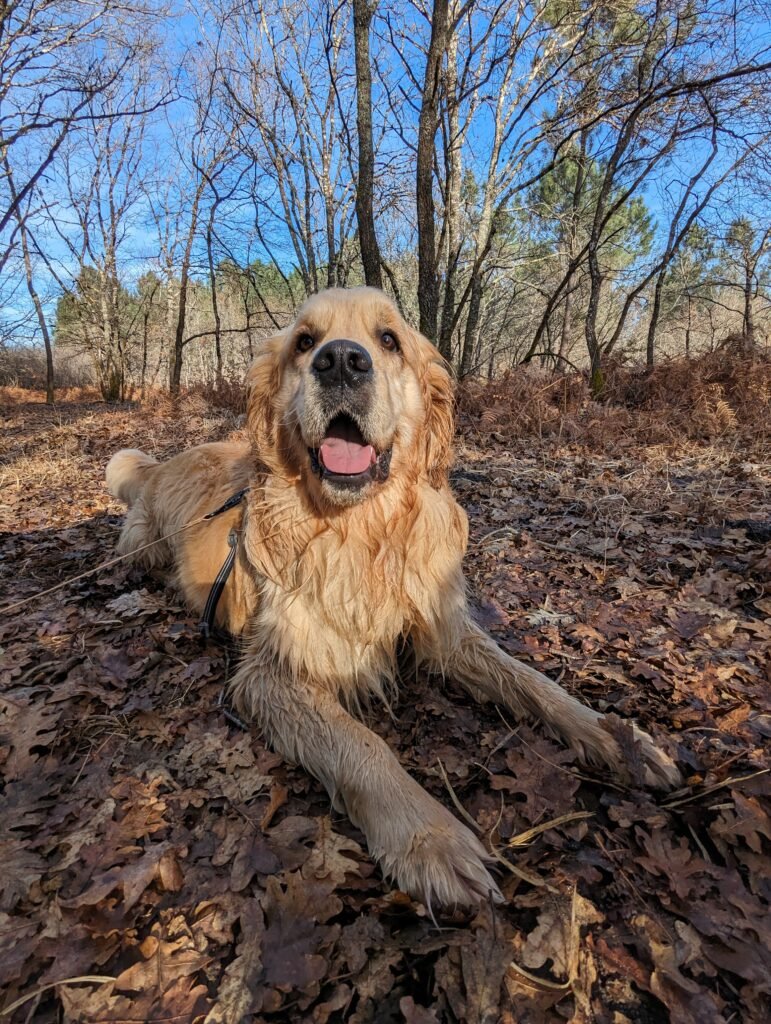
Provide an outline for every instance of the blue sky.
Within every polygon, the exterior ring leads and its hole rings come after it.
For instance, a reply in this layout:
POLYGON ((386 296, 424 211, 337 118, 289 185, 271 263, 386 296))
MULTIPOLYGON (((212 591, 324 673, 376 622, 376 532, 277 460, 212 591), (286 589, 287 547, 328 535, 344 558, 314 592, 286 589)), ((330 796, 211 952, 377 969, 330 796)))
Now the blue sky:
MULTIPOLYGON (((180 99, 153 118, 146 140, 147 157, 158 161, 161 176, 177 175, 177 145, 190 130, 190 76, 207 45, 202 32, 211 40, 212 22, 204 10, 195 14, 181 4, 167 21, 158 25, 157 55, 177 72, 180 99)), ((422 73, 420 51, 412 41, 419 32, 426 33, 426 23, 414 9, 404 5, 405 19, 401 21, 392 13, 391 27, 401 39, 405 68, 391 50, 391 63, 386 66, 382 38, 391 43, 385 20, 377 23, 371 51, 378 70, 386 70, 397 95, 414 90, 408 71, 413 71, 419 81, 422 73)), ((666 231, 668 210, 667 194, 674 192, 706 154, 706 137, 695 139, 652 177, 641 192, 659 225, 659 235, 666 231)), ((126 236, 122 273, 127 284, 148 270, 157 266, 158 240, 146 199, 135 203, 126 236)), ((731 49, 735 43, 739 51, 771 52, 771 6, 757 4, 740 25, 735 40, 722 37, 702 43, 705 61, 715 47, 731 49)), ((497 96, 495 75, 487 90, 487 101, 480 105, 464 153, 464 164, 482 179, 492 136, 491 110, 497 96)), ((396 167, 393 184, 404 207, 411 202, 414 188, 410 162, 402 140, 392 126, 381 136, 377 157, 380 165, 396 167)), ((254 236, 250 226, 254 215, 248 205, 230 204, 223 219, 237 256, 244 260, 260 254, 259 247, 250 249, 244 240, 254 236)), ((51 228, 39 227, 36 233, 65 274, 72 261, 66 248, 51 228)), ((58 223, 63 227, 70 220, 61 175, 53 172, 46 183, 47 192, 59 201, 58 223)), ((731 196, 731 214, 746 207, 751 214, 766 216, 769 211, 766 196, 731 196)), ((294 258, 285 230, 278 224, 272 234, 277 257, 288 270, 294 258)), ((38 285, 52 311, 58 291, 39 262, 37 273, 38 285)), ((382 125, 382 112, 389 110, 377 72, 375 76, 376 121, 382 125)), ((318 35, 308 30, 308 61, 320 58, 318 35)), ((22 288, 12 298, 7 313, 23 312, 27 301, 22 288)), ((597 132, 592 143, 599 157, 608 150, 602 132, 597 132)), ((414 138, 417 120, 413 110, 407 119, 408 138, 414 138)), ((723 16, 730 5, 720 1, 710 6, 716 17, 723 16)), ((407 228, 401 244, 414 244, 414 233, 407 228)), ((717 174, 730 158, 727 152, 713 168, 717 174)), ((545 159, 546 150, 541 148, 537 160, 545 159)), ((531 113, 536 119, 542 108, 535 107, 531 113)), ((293 139, 286 141, 290 153, 293 139)), ((351 87, 349 79, 340 86, 351 87)))

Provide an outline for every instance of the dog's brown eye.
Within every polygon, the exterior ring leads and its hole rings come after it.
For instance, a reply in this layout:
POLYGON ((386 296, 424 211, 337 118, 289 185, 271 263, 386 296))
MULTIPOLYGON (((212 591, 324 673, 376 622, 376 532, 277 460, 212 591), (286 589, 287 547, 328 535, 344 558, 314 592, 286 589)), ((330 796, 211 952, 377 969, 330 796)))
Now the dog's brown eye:
POLYGON ((303 353, 309 351, 315 345, 315 340, 310 334, 303 334, 298 337, 296 344, 297 351, 303 353))
POLYGON ((399 348, 398 342, 395 336, 389 332, 384 332, 381 336, 381 344, 386 350, 395 351, 399 348))

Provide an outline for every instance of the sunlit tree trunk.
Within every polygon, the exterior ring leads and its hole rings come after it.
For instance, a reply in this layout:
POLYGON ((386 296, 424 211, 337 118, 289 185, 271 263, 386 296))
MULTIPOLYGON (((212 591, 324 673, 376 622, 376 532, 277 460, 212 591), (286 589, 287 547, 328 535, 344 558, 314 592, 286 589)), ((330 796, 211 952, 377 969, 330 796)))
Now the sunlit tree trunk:
POLYGON ((435 140, 438 127, 441 66, 446 47, 448 27, 448 0, 434 0, 431 24, 431 34, 426 63, 419 118, 416 169, 416 193, 418 248, 418 300, 421 332, 432 341, 437 340, 438 298, 438 278, 433 187, 435 140))
POLYGON ((377 7, 377 0, 353 0, 353 17, 356 75, 358 157, 358 172, 356 188, 356 210, 360 249, 366 285, 383 288, 380 255, 374 219, 373 197, 374 189, 374 155, 372 125, 372 81, 369 38, 372 18, 377 7))

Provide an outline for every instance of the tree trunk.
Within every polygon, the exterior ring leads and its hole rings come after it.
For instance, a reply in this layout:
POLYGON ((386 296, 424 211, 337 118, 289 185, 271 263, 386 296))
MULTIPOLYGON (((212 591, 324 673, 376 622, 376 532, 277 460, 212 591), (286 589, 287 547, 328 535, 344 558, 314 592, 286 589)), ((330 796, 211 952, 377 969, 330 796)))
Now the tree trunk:
POLYGON ((495 359, 497 352, 497 347, 495 341, 493 341, 490 347, 488 359, 487 376, 488 383, 493 380, 495 368, 495 359))
POLYGON ((685 355, 688 360, 690 357, 690 348, 692 319, 692 297, 689 291, 687 294, 687 307, 688 311, 686 332, 685 337, 685 355))
POLYGON ((120 286, 117 276, 117 270, 113 270, 110 280, 109 301, 110 328, 117 354, 118 368, 118 395, 121 402, 125 400, 127 392, 126 356, 121 331, 119 311, 118 307, 120 286))
POLYGON ((483 208, 477 235, 475 259, 472 267, 468 290, 470 296, 461 359, 460 377, 468 375, 473 365, 475 348, 479 334, 479 326, 484 286, 483 282, 485 261, 490 251, 495 236, 494 217, 491 204, 486 200, 483 208))
MULTIPOLYGON (((568 266, 572 265, 577 250, 579 216, 585 181, 586 153, 588 134, 585 130, 580 134, 579 154, 576 170, 576 178, 571 201, 571 206, 568 241, 568 266)), ((558 353, 558 357, 561 365, 563 357, 567 357, 572 346, 572 329, 573 285, 571 272, 568 276, 565 286, 566 294, 563 316, 563 320, 558 353)))
POLYGON ((140 393, 143 401, 145 397, 148 350, 148 340, 150 311, 151 307, 148 307, 143 314, 142 356, 142 360, 140 382, 140 393))
POLYGON ((28 293, 33 304, 43 340, 46 354, 46 404, 53 404, 55 399, 54 390, 54 371, 51 339, 42 304, 35 286, 26 228, 21 212, 17 208, 17 222, 19 226, 28 293))
POLYGON ((464 339, 459 377, 463 379, 470 374, 473 364, 473 358, 478 335, 479 322, 483 289, 481 273, 476 273, 472 284, 468 315, 464 339))
POLYGON ((223 373, 221 321, 219 309, 217 283, 213 257, 213 224, 217 203, 214 201, 207 226, 206 238, 212 309, 214 324, 214 333, 216 364, 215 386, 219 390, 222 385, 223 373))
POLYGON ((571 329, 573 287, 571 287, 571 280, 568 280, 567 286, 567 292, 564 305, 563 316, 563 320, 557 356, 557 366, 562 365, 563 358, 567 356, 572 344, 571 329))
POLYGON ((178 396, 180 389, 184 347, 184 331, 186 316, 187 282, 188 276, 187 267, 183 266, 183 270, 180 279, 179 293, 174 341, 171 357, 170 378, 170 391, 173 396, 178 396))
POLYGON ((332 187, 327 174, 323 178, 322 193, 324 197, 327 241, 327 288, 333 288, 337 282, 337 266, 338 256, 336 248, 332 187))
POLYGON ((458 45, 457 33, 451 32, 447 41, 446 93, 447 117, 447 172, 445 216, 446 220, 447 252, 444 294, 438 341, 439 351, 448 361, 452 361, 452 339, 456 309, 456 287, 458 266, 461 252, 460 223, 462 163, 462 145, 459 104, 457 94, 457 67, 458 45))
MULTIPOLYGON (((165 287, 166 303, 166 330, 162 337, 162 347, 165 348, 171 341, 175 334, 176 328, 176 308, 177 304, 176 289, 176 283, 173 272, 173 268, 170 258, 166 266, 167 278, 165 287)), ((173 351, 169 355, 169 361, 168 363, 170 375, 172 372, 173 351)))
POLYGON ((439 93, 441 65, 446 45, 448 25, 448 0, 434 0, 430 43, 427 56, 418 127, 416 190, 418 241, 418 296, 421 332, 432 341, 436 341, 438 312, 438 283, 433 190, 433 172, 436 130, 438 126, 439 93))
POLYGON ((602 282, 596 246, 589 251, 588 263, 591 286, 586 318, 585 335, 590 361, 590 384, 593 397, 598 398, 602 394, 604 383, 601 365, 601 352, 596 327, 602 282))
POLYGON ((456 291, 455 287, 458 261, 460 252, 451 240, 449 249, 441 321, 437 346, 441 354, 448 362, 452 362, 452 342, 454 315, 456 307, 456 291))
POLYGON ((246 328, 247 345, 250 363, 253 358, 253 346, 251 320, 253 315, 249 305, 248 296, 249 285, 247 280, 244 288, 243 295, 244 313, 246 328))
POLYGON ((647 333, 646 354, 646 364, 649 368, 654 366, 655 358, 655 342, 658 324, 660 316, 663 287, 667 269, 665 266, 660 272, 657 278, 654 293, 650 319, 647 333))
POLYGON ((744 350, 750 351, 754 346, 755 334, 753 307, 753 269, 748 260, 745 264, 744 301, 742 336, 744 350))
POLYGON ((104 400, 111 402, 122 399, 122 389, 120 360, 116 358, 116 351, 117 347, 114 332, 113 318, 111 312, 112 298, 108 293, 110 282, 108 271, 103 267, 100 271, 100 290, 99 297, 102 320, 101 328, 104 349, 102 383, 101 389, 104 400))
POLYGON ((186 320, 186 309, 189 274, 193 244, 198 218, 198 212, 204 184, 203 179, 197 190, 192 208, 189 232, 183 256, 180 275, 179 296, 174 341, 174 345, 171 356, 170 379, 170 391, 173 396, 178 396, 181 385, 181 378, 185 340, 184 336, 186 320))
POLYGON ((372 125, 372 82, 369 39, 371 21, 377 6, 377 0, 353 0, 353 18, 356 76, 358 158, 358 173, 356 193, 356 210, 361 256, 366 284, 382 289, 383 285, 379 247, 375 229, 373 203, 374 181, 374 155, 372 125))

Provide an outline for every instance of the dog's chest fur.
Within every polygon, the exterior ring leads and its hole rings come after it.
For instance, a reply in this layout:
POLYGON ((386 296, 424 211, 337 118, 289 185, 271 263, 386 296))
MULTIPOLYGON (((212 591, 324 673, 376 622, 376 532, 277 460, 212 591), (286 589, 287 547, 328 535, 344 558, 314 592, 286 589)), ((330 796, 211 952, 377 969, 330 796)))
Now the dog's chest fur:
POLYGON ((448 490, 415 485, 408 496, 392 487, 335 520, 311 519, 287 494, 264 494, 262 502, 250 510, 246 533, 246 552, 257 577, 259 600, 255 628, 266 656, 277 657, 294 672, 343 691, 381 690, 394 673, 394 655, 398 639, 416 629, 432 627, 445 615, 447 606, 463 603, 461 564, 467 537, 466 517, 448 490))

